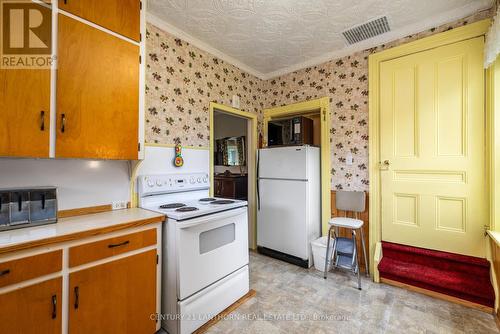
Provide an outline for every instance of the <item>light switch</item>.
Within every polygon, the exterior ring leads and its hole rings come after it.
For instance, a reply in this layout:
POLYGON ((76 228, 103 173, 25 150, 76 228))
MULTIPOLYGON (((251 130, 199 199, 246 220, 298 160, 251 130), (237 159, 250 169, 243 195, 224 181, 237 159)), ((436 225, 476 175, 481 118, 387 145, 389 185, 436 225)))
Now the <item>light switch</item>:
POLYGON ((233 95, 232 98, 232 107, 238 109, 240 108, 240 97, 237 95, 233 95))
POLYGON ((351 152, 349 152, 346 157, 346 164, 348 165, 352 165, 353 163, 353 157, 351 152))

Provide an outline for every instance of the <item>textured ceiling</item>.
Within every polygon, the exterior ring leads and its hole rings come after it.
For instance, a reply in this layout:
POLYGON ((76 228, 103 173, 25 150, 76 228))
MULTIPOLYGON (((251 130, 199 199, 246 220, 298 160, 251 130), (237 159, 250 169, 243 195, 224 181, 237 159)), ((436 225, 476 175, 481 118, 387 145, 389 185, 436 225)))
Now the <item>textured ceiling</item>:
POLYGON ((470 14, 478 10, 490 7, 494 0, 314 0, 148 0, 148 15, 154 17, 208 45, 258 73, 262 76, 298 67, 302 64, 334 52, 348 48, 341 31, 376 17, 387 15, 392 32, 407 32, 416 29, 427 28, 433 23, 441 24, 470 14))

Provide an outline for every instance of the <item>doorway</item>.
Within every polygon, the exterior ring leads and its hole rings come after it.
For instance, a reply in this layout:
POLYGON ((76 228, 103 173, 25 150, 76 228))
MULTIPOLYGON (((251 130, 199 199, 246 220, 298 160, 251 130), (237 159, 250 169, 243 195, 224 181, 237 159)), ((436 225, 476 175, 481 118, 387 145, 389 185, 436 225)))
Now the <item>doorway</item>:
POLYGON ((285 118, 299 115, 306 116, 313 121, 313 126, 319 127, 319 131, 313 132, 313 141, 319 142, 321 161, 321 217, 322 235, 326 234, 328 230, 328 223, 331 217, 331 185, 330 162, 330 116, 329 97, 322 98, 264 110, 263 131, 263 142, 264 146, 268 146, 268 123, 285 118))
POLYGON ((256 163, 257 141, 257 115, 227 106, 211 102, 209 111, 210 115, 210 195, 223 198, 244 200, 248 202, 248 230, 249 245, 250 249, 256 249, 256 163))

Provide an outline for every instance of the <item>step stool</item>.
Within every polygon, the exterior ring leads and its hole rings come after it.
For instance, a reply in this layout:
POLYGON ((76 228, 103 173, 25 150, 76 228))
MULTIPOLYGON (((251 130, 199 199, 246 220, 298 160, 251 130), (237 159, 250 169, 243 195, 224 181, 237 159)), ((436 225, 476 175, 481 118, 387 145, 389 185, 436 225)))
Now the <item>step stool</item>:
POLYGON ((368 262, 367 260, 363 229, 364 222, 358 218, 358 213, 365 211, 365 193, 352 191, 337 191, 336 196, 336 209, 344 211, 346 216, 348 211, 355 212, 355 218, 339 217, 332 218, 329 222, 330 227, 328 233, 325 263, 324 278, 327 278, 328 269, 330 261, 334 260, 333 268, 337 268, 349 270, 357 275, 358 285, 358 289, 361 290, 361 279, 360 275, 358 253, 356 245, 357 234, 356 231, 360 232, 361 241, 365 263, 365 268, 367 276, 369 276, 368 262), (338 230, 340 228, 351 229, 351 238, 339 237, 338 230), (327 256, 330 254, 330 245, 332 237, 333 232, 333 250, 331 257, 327 256))

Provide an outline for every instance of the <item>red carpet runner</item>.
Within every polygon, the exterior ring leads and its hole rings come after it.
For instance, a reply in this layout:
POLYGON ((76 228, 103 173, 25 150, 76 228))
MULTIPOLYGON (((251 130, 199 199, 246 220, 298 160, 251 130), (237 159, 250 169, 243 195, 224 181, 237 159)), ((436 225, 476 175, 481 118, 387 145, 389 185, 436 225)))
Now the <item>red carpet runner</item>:
POLYGON ((490 279, 490 263, 485 259, 426 249, 386 242, 382 242, 383 259, 378 266, 380 277, 426 289, 494 308, 495 295, 490 279))

